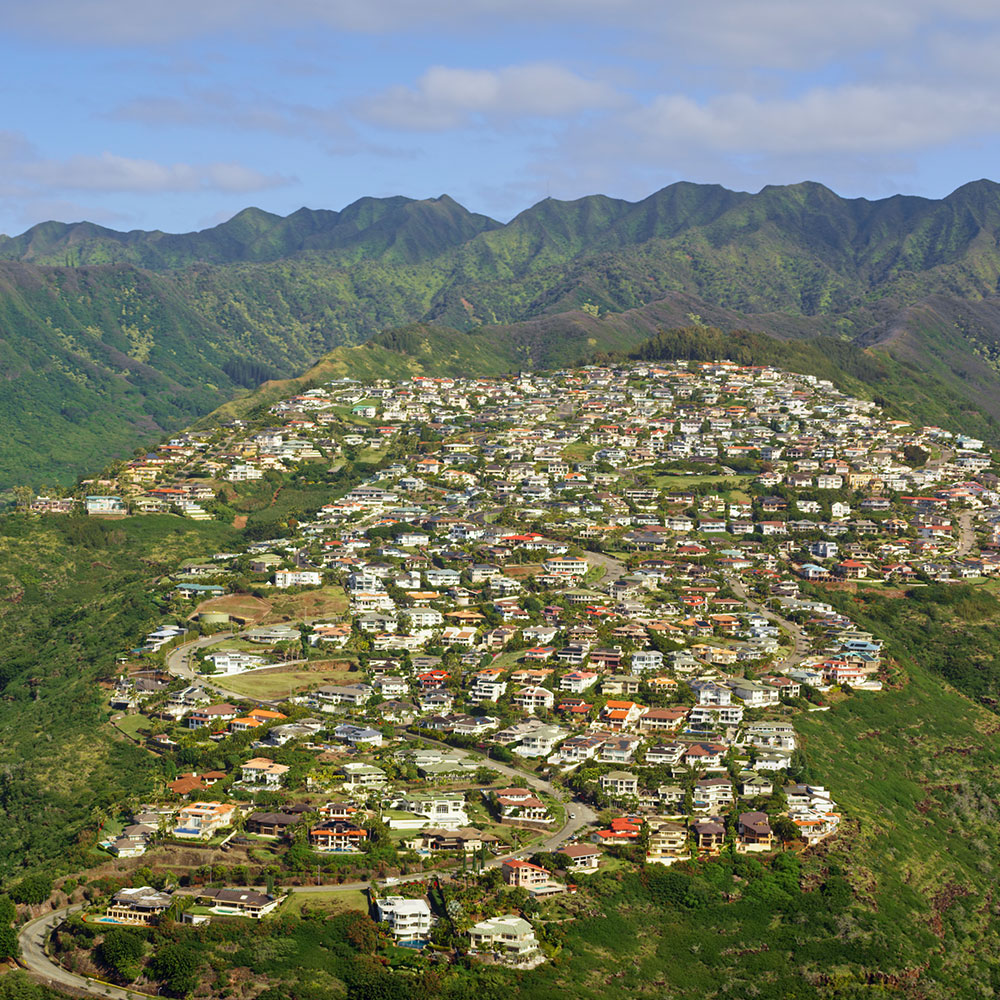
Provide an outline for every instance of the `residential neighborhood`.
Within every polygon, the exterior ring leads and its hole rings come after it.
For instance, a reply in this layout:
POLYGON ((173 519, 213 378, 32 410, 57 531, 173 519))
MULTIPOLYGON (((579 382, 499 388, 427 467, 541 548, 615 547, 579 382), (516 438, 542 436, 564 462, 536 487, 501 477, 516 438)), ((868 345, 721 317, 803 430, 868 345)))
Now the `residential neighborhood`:
MULTIPOLYGON (((400 873, 499 873, 494 910, 462 930, 462 950, 483 960, 530 967, 547 954, 530 921, 538 901, 568 893, 611 862, 669 866, 726 852, 762 856, 813 849, 842 828, 836 769, 817 777, 795 721, 844 697, 876 698, 895 672, 881 641, 836 609, 842 589, 975 579, 1000 575, 1000 494, 983 441, 884 417, 879 407, 811 376, 721 362, 596 366, 495 378, 414 378, 365 384, 343 378, 273 403, 260 419, 177 436, 80 499, 89 517, 228 517, 230 500, 303 468, 339 469, 363 454, 367 471, 235 552, 210 552, 171 571, 163 623, 122 654, 120 673, 107 692, 110 707, 150 751, 181 761, 225 759, 232 764, 181 773, 104 837, 102 847, 122 859, 177 840, 291 853, 400 873), (513 888, 533 906, 506 909, 513 888)), ((370 912, 393 940, 418 947, 444 932, 440 875, 437 889, 371 891, 370 912)), ((116 896, 105 916, 129 924, 155 919, 171 902, 153 889, 116 896)), ((281 903, 274 893, 222 898, 217 893, 204 918, 228 908, 260 919, 281 903)), ((36 511, 72 510, 75 499, 38 497, 36 511)))

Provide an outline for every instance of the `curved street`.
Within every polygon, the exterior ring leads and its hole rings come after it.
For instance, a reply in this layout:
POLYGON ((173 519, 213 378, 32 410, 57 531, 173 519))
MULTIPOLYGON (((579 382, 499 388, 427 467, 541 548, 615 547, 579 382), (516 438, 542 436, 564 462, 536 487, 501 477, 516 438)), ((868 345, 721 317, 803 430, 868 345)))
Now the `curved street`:
MULTIPOLYGON (((37 979, 56 988, 68 989, 76 993, 118 1000, 139 1000, 149 995, 139 991, 115 986, 70 972, 53 961, 46 952, 51 932, 71 914, 84 908, 83 904, 75 904, 43 915, 26 923, 19 932, 22 966, 37 979)), ((597 820, 596 813, 587 804, 567 796, 549 780, 487 757, 487 765, 501 774, 536 790, 547 794, 564 806, 566 813, 563 826, 540 843, 487 859, 485 868, 497 868, 506 860, 540 852, 554 852, 574 838, 579 831, 597 820)), ((205 646, 231 636, 227 634, 202 638, 178 647, 168 655, 168 667, 178 676, 204 680, 203 675, 194 675, 187 664, 187 653, 193 648, 205 646)), ((379 879, 346 883, 331 883, 294 887, 295 893, 313 894, 366 890, 379 879)), ((445 868, 413 873, 395 878, 391 884, 415 881, 453 873, 461 867, 456 864, 445 868)), ((449 747, 436 740, 404 734, 405 739, 449 747)), ((209 681, 208 686, 224 694, 225 689, 209 681)))
POLYGON ((792 651, 783 659, 775 664, 775 668, 780 670, 793 668, 803 661, 809 653, 810 645, 801 627, 772 611, 749 597, 743 583, 734 576, 727 575, 726 580, 736 596, 744 602, 745 606, 755 611, 786 630, 792 639, 793 643, 792 651))
MULTIPOLYGON (((194 650, 207 648, 238 636, 237 632, 226 632, 202 637, 177 646, 166 654, 166 670, 176 677, 194 682, 225 697, 245 700, 245 695, 227 688, 215 676, 198 673, 192 665, 191 654, 194 650)), ((300 659, 286 661, 279 666, 291 667, 308 661, 300 659)), ((260 698, 253 698, 261 704, 277 704, 284 699, 269 700, 260 698)), ((274 665, 258 669, 273 669, 274 665)), ((240 676, 254 671, 243 671, 240 676)))
POLYGON ((49 958, 47 951, 50 934, 70 914, 83 909, 83 904, 75 904, 43 915, 28 922, 21 928, 18 939, 21 950, 21 965, 37 979, 53 988, 119 1000, 141 1000, 149 995, 138 991, 118 987, 69 972, 49 958))
MULTIPOLYGON (((47 953, 50 935, 70 914, 84 909, 84 904, 75 904, 48 913, 29 921, 19 930, 20 964, 38 980, 53 987, 114 1000, 140 1000, 150 995, 140 991, 119 987, 70 972, 52 960, 47 953)), ((590 807, 574 800, 563 800, 566 807, 566 821, 561 829, 540 844, 488 859, 485 864, 486 869, 499 867, 504 861, 531 853, 555 851, 569 841, 583 827, 596 821, 596 815, 590 807)), ((379 879, 358 882, 330 883, 293 887, 294 893, 313 894, 367 890, 379 879)), ((554 787, 547 781, 491 760, 494 769, 555 795, 554 787)), ((446 868, 412 873, 394 878, 389 885, 423 880, 453 873, 460 869, 458 864, 446 868)))

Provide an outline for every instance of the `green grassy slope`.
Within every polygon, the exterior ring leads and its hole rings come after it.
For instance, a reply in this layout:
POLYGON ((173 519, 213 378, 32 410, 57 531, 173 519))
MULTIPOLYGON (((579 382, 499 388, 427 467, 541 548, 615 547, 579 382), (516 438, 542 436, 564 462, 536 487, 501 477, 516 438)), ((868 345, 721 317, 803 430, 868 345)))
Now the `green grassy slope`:
POLYGON ((997 986, 1000 937, 994 918, 993 875, 1000 853, 994 801, 1000 784, 1000 754, 990 736, 997 721, 911 662, 902 688, 878 696, 860 695, 841 701, 829 712, 807 716, 799 726, 814 777, 832 788, 847 817, 839 839, 803 860, 804 893, 790 892, 763 871, 722 886, 739 901, 722 903, 710 865, 688 883, 693 891, 673 901, 652 900, 641 881, 610 882, 600 914, 566 926, 563 959, 526 977, 519 996, 598 998, 609 993, 640 997, 866 998, 873 997, 951 998, 988 995, 997 986), (840 878, 850 885, 850 893, 839 892, 840 878))
POLYGON ((77 837, 86 828, 92 834, 107 811, 150 794, 155 757, 113 734, 97 681, 116 675, 116 656, 131 649, 137 638, 162 621, 161 595, 153 584, 159 566, 186 556, 201 556, 232 541, 233 530, 216 523, 199 524, 176 517, 160 516, 103 523, 82 517, 29 518, 10 516, 0 519, 0 643, 5 651, 0 670, 0 809, 0 880, 26 869, 51 868, 68 871, 80 863, 92 840, 77 837))
POLYGON ((845 816, 838 838, 804 857, 799 881, 805 893, 792 891, 772 874, 749 867, 740 878, 719 880, 711 865, 696 868, 693 875, 662 885, 629 878, 602 876, 603 905, 595 914, 561 928, 563 952, 559 960, 525 977, 518 996, 598 998, 609 994, 645 997, 872 998, 968 998, 991 995, 1000 984, 1000 929, 996 922, 995 872, 1000 855, 996 800, 1000 789, 1000 752, 997 715, 973 703, 923 664, 928 635, 944 649, 950 639, 941 624, 960 612, 951 598, 939 605, 931 593, 922 607, 934 620, 900 633, 896 616, 909 616, 908 601, 877 599, 871 607, 840 594, 844 609, 892 643, 894 682, 884 692, 836 697, 830 709, 795 718, 813 781, 830 786, 845 816), (736 897, 737 902, 722 903, 721 891, 736 897))

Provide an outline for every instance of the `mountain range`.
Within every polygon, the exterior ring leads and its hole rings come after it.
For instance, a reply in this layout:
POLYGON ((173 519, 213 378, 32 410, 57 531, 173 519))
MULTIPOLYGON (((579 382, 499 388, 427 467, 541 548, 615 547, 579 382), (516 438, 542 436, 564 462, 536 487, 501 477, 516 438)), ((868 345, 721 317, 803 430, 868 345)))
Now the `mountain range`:
POLYGON ((575 363, 599 354, 628 354, 664 330, 684 329, 684 349, 698 354, 698 342, 833 374, 926 422, 958 422, 1000 442, 1000 185, 984 180, 965 185, 941 201, 900 195, 880 200, 843 199, 818 183, 766 188, 755 194, 679 182, 635 203, 597 195, 569 202, 546 199, 504 224, 468 211, 452 199, 363 198, 339 212, 302 209, 284 218, 251 207, 219 226, 196 233, 118 232, 88 223, 43 223, 16 237, 0 237, 0 414, 8 435, 0 456, 0 489, 20 483, 66 482, 196 419, 266 380, 300 375, 315 364, 371 371, 456 366, 494 371, 575 363), (748 331, 733 343, 713 332, 748 331))

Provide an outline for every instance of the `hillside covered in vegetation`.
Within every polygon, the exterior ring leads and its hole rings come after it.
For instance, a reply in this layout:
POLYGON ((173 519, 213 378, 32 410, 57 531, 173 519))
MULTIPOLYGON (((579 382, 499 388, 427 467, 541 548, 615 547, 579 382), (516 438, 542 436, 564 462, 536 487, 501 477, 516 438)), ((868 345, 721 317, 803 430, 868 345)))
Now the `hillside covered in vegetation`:
MULTIPOLYGON (((724 330, 750 330, 781 339, 824 337, 897 364, 894 377, 903 398, 949 397, 942 414, 981 407, 996 418, 1000 317, 996 296, 1000 275, 1000 186, 981 180, 939 201, 899 196, 878 201, 844 200, 818 184, 769 187, 753 195, 707 185, 675 184, 635 204, 594 195, 571 203, 546 199, 504 225, 467 211, 451 199, 363 199, 340 212, 300 210, 285 219, 250 208, 223 225, 192 234, 120 233, 90 224, 42 224, 19 236, 0 238, 0 374, 6 382, 1 414, 9 437, 0 462, 0 486, 71 481, 83 471, 150 442, 264 380, 299 375, 337 346, 361 344, 381 331, 418 322, 464 331, 487 330, 506 366, 568 364, 601 351, 628 351, 663 330, 704 324, 724 330)), ((389 348, 405 354, 409 345, 396 340, 389 348)))

